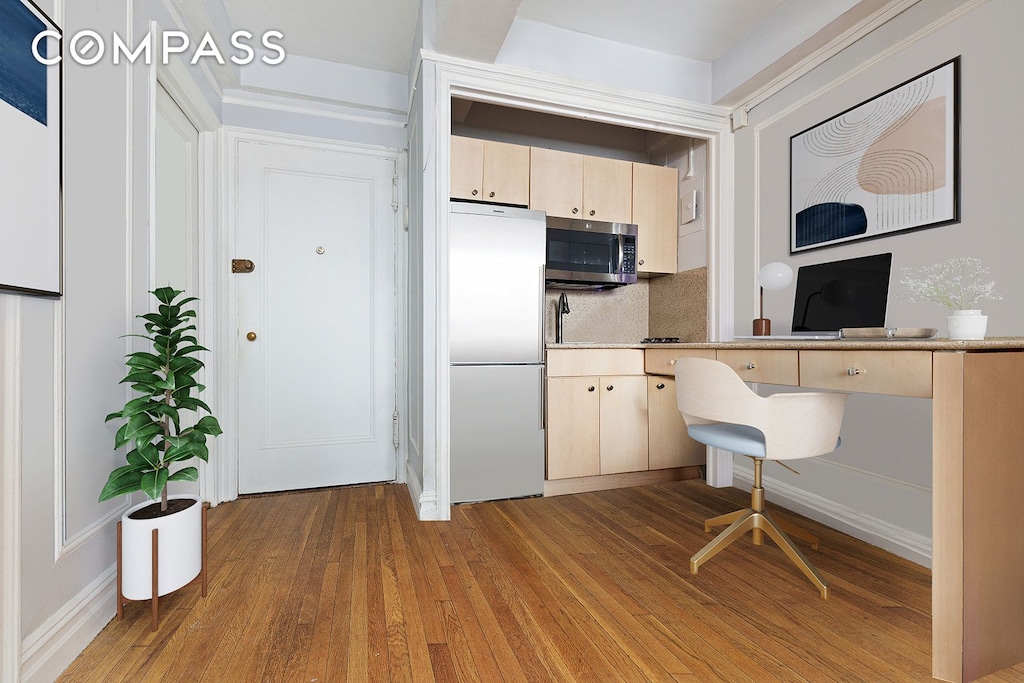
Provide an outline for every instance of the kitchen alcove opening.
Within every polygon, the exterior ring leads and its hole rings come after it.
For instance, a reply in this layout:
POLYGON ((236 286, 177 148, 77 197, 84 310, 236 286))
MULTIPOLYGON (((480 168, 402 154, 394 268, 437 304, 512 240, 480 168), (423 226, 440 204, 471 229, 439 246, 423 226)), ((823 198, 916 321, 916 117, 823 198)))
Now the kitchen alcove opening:
MULTIPOLYGON (((628 339, 634 343, 642 337, 683 337, 685 341, 706 341, 708 337, 708 288, 706 210, 703 199, 707 196, 709 144, 704 139, 624 126, 458 97, 451 97, 451 136, 507 144, 658 166, 673 166, 678 172, 677 204, 678 218, 676 241, 675 275, 665 276, 666 270, 640 271, 640 285, 649 289, 649 318, 628 325, 635 334, 628 339)), ((625 296, 625 291, 607 291, 577 295, 602 300, 625 296)), ((513 206, 531 206, 528 193, 503 202, 513 206)), ((495 201, 482 196, 478 199, 466 197, 469 201, 495 201)), ((547 295, 557 297, 550 285, 547 295)), ((589 331, 603 339, 599 330, 589 331)), ((554 321, 548 319, 548 326, 553 330, 554 321)))

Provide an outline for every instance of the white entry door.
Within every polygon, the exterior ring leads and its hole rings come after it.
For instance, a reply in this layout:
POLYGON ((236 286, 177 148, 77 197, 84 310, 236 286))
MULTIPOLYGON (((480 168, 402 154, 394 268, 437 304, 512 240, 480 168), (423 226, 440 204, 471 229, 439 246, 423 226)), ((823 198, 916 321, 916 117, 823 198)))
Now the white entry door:
POLYGON ((394 480, 397 469, 392 425, 396 402, 396 295, 395 277, 396 215, 392 205, 396 160, 312 147, 241 142, 237 146, 237 242, 234 257, 254 262, 252 273, 231 275, 237 282, 238 337, 239 493, 253 493, 394 480))

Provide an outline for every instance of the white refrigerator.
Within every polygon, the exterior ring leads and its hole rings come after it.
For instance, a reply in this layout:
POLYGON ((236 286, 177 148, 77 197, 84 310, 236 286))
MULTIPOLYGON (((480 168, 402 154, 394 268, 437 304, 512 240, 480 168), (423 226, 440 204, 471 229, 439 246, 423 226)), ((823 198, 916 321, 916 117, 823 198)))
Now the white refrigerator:
POLYGON ((544 212, 490 205, 452 203, 450 217, 449 303, 450 371, 450 487, 452 503, 542 495, 545 471, 543 378, 544 362, 544 272, 546 241, 546 217, 544 212))

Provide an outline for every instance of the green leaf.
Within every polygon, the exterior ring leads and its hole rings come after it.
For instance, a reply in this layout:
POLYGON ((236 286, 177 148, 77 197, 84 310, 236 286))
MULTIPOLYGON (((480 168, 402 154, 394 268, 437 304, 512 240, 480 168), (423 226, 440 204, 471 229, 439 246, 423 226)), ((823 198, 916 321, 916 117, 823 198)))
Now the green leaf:
POLYGON ((110 475, 107 482, 101 491, 99 498, 99 502, 137 491, 142 490, 141 482, 143 475, 141 471, 135 468, 125 467, 115 469, 110 475))
POLYGON ((177 352, 179 356, 185 356, 185 355, 201 351, 209 351, 209 349, 199 345, 191 345, 180 349, 177 352))
POLYGON ((141 490, 151 499, 156 500, 161 494, 166 485, 169 476, 167 468, 160 468, 159 470, 143 473, 141 480, 141 490))
POLYGON ((186 396, 179 397, 181 398, 176 397, 179 408, 187 409, 197 411, 200 409, 204 410, 208 413, 212 413, 212 411, 206 403, 199 399, 186 396))
POLYGON ((147 443, 155 436, 162 433, 162 425, 148 416, 136 416, 131 420, 119 429, 115 437, 115 449, 120 447, 134 440, 139 443, 147 443))
POLYGON ((126 365, 137 370, 145 370, 158 371, 163 368, 163 364, 162 360, 153 354, 145 352, 135 352, 127 356, 126 365))
POLYGON ((169 286, 166 286, 152 291, 151 293, 163 304, 169 304, 179 295, 184 292, 180 290, 176 290, 169 286))
POLYGON ((125 378, 121 380, 121 383, 152 383, 160 380, 160 377, 154 373, 146 370, 138 370, 129 373, 125 378))
POLYGON ((208 415, 201 418, 194 427, 196 431, 213 436, 219 435, 223 433, 218 421, 213 415, 208 415))
POLYGON ((198 469, 195 467, 186 467, 178 471, 168 477, 168 481, 197 481, 198 477, 198 469))

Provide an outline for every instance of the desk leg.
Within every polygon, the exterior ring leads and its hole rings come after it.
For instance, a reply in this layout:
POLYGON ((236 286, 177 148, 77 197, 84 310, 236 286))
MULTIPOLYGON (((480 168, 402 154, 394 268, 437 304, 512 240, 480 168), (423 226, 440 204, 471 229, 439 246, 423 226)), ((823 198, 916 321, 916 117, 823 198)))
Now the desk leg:
POLYGON ((1024 661, 1024 547, 1024 520, 1020 503, 1024 489, 1024 352, 934 353, 933 432, 933 675, 940 679, 965 683, 1024 661))

